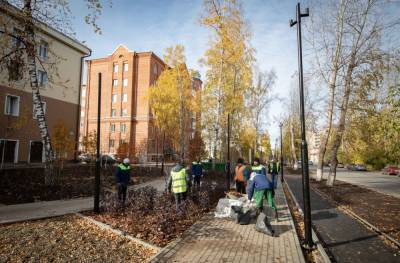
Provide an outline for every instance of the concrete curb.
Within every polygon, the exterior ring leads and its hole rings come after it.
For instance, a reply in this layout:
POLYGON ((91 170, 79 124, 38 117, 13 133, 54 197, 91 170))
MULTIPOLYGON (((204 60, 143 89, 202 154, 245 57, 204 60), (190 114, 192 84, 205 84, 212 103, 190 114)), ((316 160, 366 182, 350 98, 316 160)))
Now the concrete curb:
POLYGON ((122 236, 143 246, 150 249, 155 250, 156 254, 157 253, 162 249, 160 247, 153 245, 142 240, 134 237, 120 230, 113 228, 110 226, 94 219, 90 217, 84 215, 80 213, 75 213, 78 217, 82 218, 95 225, 101 228, 102 229, 110 231, 118 235, 122 236))
MULTIPOLYGON (((290 214, 290 210, 286 197, 283 187, 282 180, 281 183, 282 191, 287 208, 289 217, 290 217, 290 223, 295 232, 295 233, 297 237, 296 241, 296 245, 298 252, 298 253, 304 257, 302 257, 305 262, 305 258, 301 247, 300 241, 297 235, 296 229, 294 224, 294 220, 291 213, 290 214)), ((327 261, 326 263, 328 263, 327 261)))
MULTIPOLYGON (((331 263, 331 261, 329 257, 321 243, 313 228, 312 230, 312 238, 314 241, 317 247, 317 248, 321 255, 325 263, 331 263)), ((285 184, 289 192, 299 211, 303 218, 304 218, 304 214, 302 209, 293 193, 290 188, 286 181, 284 181, 285 184)))
POLYGON ((330 201, 334 203, 338 209, 342 211, 359 221, 363 224, 377 233, 383 236, 399 248, 400 248, 400 242, 399 242, 390 236, 383 232, 373 225, 361 217, 359 216, 349 209, 346 208, 340 205, 336 202, 330 199, 323 193, 318 190, 314 189, 313 189, 317 194, 330 201))

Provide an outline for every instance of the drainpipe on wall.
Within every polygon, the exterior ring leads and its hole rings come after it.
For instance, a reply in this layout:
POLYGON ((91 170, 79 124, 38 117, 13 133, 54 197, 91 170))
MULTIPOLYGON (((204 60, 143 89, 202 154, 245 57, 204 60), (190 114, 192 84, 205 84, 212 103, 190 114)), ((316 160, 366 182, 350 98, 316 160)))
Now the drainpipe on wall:
POLYGON ((84 59, 91 56, 92 52, 93 51, 89 49, 89 54, 81 57, 80 69, 79 84, 78 104, 77 122, 76 135, 76 143, 74 151, 74 160, 77 160, 77 155, 79 147, 79 138, 80 132, 81 108, 81 95, 82 89, 81 91, 82 85, 82 79, 83 65, 84 59))

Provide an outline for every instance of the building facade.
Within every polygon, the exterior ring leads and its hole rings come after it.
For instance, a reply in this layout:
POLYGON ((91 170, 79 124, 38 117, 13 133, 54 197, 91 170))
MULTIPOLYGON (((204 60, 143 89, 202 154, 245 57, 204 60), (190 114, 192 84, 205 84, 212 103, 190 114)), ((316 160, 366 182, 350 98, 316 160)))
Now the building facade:
MULTIPOLYGON (((101 154, 121 155, 136 159, 136 161, 141 162, 160 160, 162 155, 162 135, 155 126, 147 96, 148 89, 153 85, 162 72, 167 66, 161 59, 152 52, 135 52, 120 44, 112 54, 107 57, 87 61, 87 84, 82 90, 81 130, 80 141, 83 142, 84 138, 94 134, 97 129, 99 72, 101 75, 101 95, 100 148, 101 154)), ((166 138, 163 151, 173 155, 174 150, 166 138)), ((188 145, 190 137, 194 132, 194 126, 190 126, 185 137, 188 145)), ((196 121, 200 121, 200 116, 193 116, 191 125, 196 125, 196 121)), ((201 87, 201 80, 193 81, 193 87, 201 87)), ((82 152, 88 150, 81 145, 82 152)))
POLYGON ((312 164, 317 164, 318 160, 319 149, 320 145, 321 134, 317 131, 308 131, 307 134, 308 153, 309 157, 309 161, 311 161, 314 163, 312 164))
MULTIPOLYGON (((35 21, 35 34, 37 46, 37 76, 48 128, 51 135, 55 133, 56 127, 64 127, 68 134, 69 140, 77 146, 79 130, 79 124, 81 75, 83 62, 83 58, 90 54, 90 49, 73 39, 39 21, 35 21)), ((30 86, 28 73, 26 69, 16 72, 10 63, 2 60, 2 67, 0 71, 0 107, 2 111, 0 115, 0 159, 3 163, 32 162, 44 162, 44 152, 37 121, 33 112, 32 93, 30 86)), ((0 9, 0 30, 4 32, 12 32, 17 35, 24 29, 20 21, 20 10, 7 4, 1 4, 0 9)), ((18 48, 21 43, 5 35, 0 35, 1 55, 18 48)), ((74 146, 62 153, 66 159, 74 159, 76 152, 74 146)))

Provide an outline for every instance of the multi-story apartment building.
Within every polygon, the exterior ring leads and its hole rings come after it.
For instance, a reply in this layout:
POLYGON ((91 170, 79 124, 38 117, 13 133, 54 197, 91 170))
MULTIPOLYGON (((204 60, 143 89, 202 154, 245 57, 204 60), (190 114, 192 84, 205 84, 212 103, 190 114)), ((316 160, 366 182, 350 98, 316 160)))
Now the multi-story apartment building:
MULTIPOLYGON (((162 136, 155 126, 148 101, 146 97, 149 87, 154 84, 161 73, 167 66, 159 57, 152 52, 133 52, 123 45, 119 45, 112 54, 107 57, 87 61, 87 83, 81 98, 86 98, 82 103, 81 117, 81 133, 80 140, 97 130, 98 96, 99 72, 102 77, 101 102, 100 151, 104 154, 117 154, 121 145, 126 145, 128 149, 127 155, 131 158, 136 157, 142 162, 154 160, 162 154, 162 136)), ((193 133, 194 126, 190 126, 185 137, 186 144, 193 133)), ((193 82, 193 89, 201 88, 201 80, 196 78, 193 82)), ((193 116, 192 125, 199 126, 200 116, 193 116)), ((169 153, 174 152, 166 139, 167 143, 164 150, 169 153)))
POLYGON ((318 161, 318 157, 320 144, 320 140, 321 134, 317 131, 313 131, 311 130, 307 132, 307 139, 308 149, 309 161, 312 161, 315 165, 318 161))
MULTIPOLYGON (((91 52, 89 48, 55 29, 39 21, 35 21, 35 34, 37 46, 37 76, 46 119, 50 134, 54 133, 55 127, 64 127, 68 134, 69 140, 77 144, 79 128, 81 74, 84 57, 88 56, 91 52)), ((44 152, 37 121, 33 112, 32 94, 27 69, 19 71, 14 68, 12 63, 2 61, 2 66, 0 72, 0 107, 2 111, 0 115, 0 159, 6 163, 28 162, 43 162, 44 152)), ((0 6, 0 30, 4 32, 12 32, 16 35, 24 31, 24 27, 21 23, 21 10, 3 2, 0 6)), ((0 35, 1 57, 9 52, 18 48, 21 43, 5 34, 0 35)), ((70 147, 62 154, 68 159, 73 159, 75 150, 70 147)))

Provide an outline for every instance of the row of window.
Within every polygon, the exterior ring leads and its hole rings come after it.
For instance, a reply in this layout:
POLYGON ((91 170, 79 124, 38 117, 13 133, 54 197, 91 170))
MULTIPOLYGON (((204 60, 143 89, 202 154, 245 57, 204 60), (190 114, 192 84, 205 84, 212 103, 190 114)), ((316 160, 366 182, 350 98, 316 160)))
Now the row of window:
MULTIPOLYGON (((113 72, 116 73, 117 73, 119 69, 119 65, 116 63, 114 63, 113 66, 113 72)), ((129 63, 125 62, 123 64, 123 71, 127 72, 129 68, 128 64, 129 63)))
MULTIPOLYGON (((118 94, 112 94, 112 95, 111 99, 112 103, 116 103, 118 98, 118 94)), ((122 102, 126 102, 128 101, 128 97, 126 93, 122 93, 122 102)))
MULTIPOLYGON (((15 116, 15 117, 19 116, 20 110, 20 104, 21 104, 19 96, 11 95, 6 95, 5 102, 5 109, 4 114, 6 115, 15 116)), ((42 105, 44 113, 45 115, 47 106, 46 102, 42 102, 42 105)), ((37 115, 35 109, 35 105, 33 105, 33 118, 36 119, 37 117, 37 115)))
MULTIPOLYGON (((121 116, 125 117, 128 116, 128 112, 127 109, 121 109, 120 116, 121 116)), ((111 117, 115 117, 117 116, 116 113, 117 112, 116 109, 111 109, 111 117)))
MULTIPOLYGON (((128 85, 128 80, 129 79, 125 78, 123 80, 123 87, 127 87, 128 85)), ((117 87, 118 85, 118 79, 113 79, 113 87, 117 87)))
MULTIPOLYGON (((126 124, 122 123, 120 125, 120 131, 121 133, 125 133, 126 131, 126 124)), ((110 130, 111 132, 115 132, 116 128, 116 127, 115 123, 111 123, 110 126, 110 130)))
MULTIPOLYGON (((114 148, 115 146, 115 141, 114 139, 110 139, 109 142, 109 148, 114 148)), ((125 139, 120 139, 119 142, 120 147, 121 145, 126 143, 125 139)))
MULTIPOLYGON (((23 33, 23 31, 17 28, 14 28, 13 31, 13 35, 16 37, 11 38, 12 46, 12 47, 17 48, 21 48, 23 44, 20 38, 22 37, 23 33)), ((43 60, 47 59, 48 57, 48 46, 49 46, 47 42, 43 40, 40 40, 37 50, 39 57, 43 60)))

